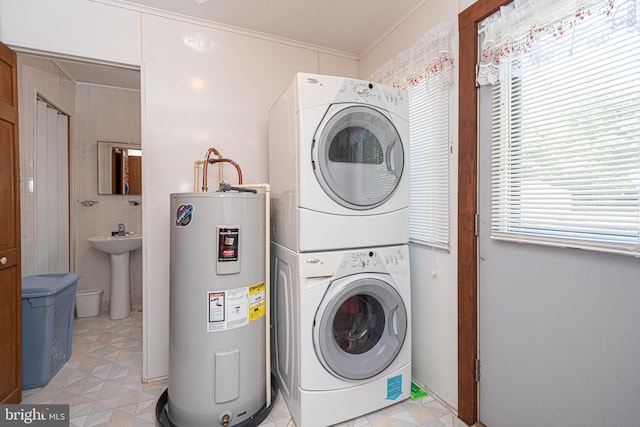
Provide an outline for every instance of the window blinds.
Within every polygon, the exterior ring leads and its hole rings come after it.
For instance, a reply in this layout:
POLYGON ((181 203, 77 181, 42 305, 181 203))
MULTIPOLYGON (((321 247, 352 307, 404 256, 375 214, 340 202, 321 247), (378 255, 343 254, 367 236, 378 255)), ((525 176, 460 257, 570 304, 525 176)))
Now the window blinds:
MULTIPOLYGON (((426 79, 416 86, 409 86, 410 134, 410 209, 409 234, 412 242, 448 251, 450 247, 449 238, 450 234, 449 225, 449 154, 450 150, 449 135, 449 90, 447 86, 426 79)), ((431 77, 434 81, 438 77, 431 77)))
POLYGON ((453 45, 455 25, 447 22, 439 25, 427 32, 408 49, 398 53, 394 59, 388 61, 372 75, 372 80, 397 87, 406 88, 409 94, 410 145, 410 204, 409 235, 412 243, 448 251, 450 247, 450 196, 449 191, 450 135, 450 107, 454 68, 453 45))
MULTIPOLYGON (((492 150, 492 203, 491 236, 497 239, 603 251, 640 256, 640 71, 640 26, 636 0, 617 1, 610 14, 591 16, 583 23, 564 34, 556 32, 541 35, 533 52, 514 52, 509 59, 516 67, 510 68, 493 89, 492 150)), ((557 26, 563 25, 559 17, 557 26)))

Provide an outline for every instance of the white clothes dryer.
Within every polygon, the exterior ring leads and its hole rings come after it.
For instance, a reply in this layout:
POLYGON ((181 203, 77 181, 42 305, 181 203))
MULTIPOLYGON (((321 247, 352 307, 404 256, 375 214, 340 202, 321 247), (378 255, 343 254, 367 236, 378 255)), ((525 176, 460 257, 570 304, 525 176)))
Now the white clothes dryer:
POLYGON ((273 343, 275 350, 273 366, 280 390, 297 425, 307 427, 325 427, 364 415, 410 397, 411 371, 411 347, 409 257, 407 245, 344 251, 296 253, 280 245, 272 243, 273 343))
POLYGON ((393 88, 365 81, 299 72, 269 112, 269 169, 272 203, 272 240, 296 252, 318 251, 392 245, 408 243, 409 169, 408 154, 409 150, 408 96, 405 90, 393 88))

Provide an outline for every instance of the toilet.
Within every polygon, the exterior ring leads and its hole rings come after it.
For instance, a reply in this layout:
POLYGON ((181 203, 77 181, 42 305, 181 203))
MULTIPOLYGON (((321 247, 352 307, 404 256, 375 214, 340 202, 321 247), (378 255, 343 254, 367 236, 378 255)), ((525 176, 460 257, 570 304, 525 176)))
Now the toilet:
POLYGON ((76 292, 76 314, 78 318, 89 317, 93 317, 99 315, 101 302, 102 289, 93 288, 89 289, 78 289, 76 292))

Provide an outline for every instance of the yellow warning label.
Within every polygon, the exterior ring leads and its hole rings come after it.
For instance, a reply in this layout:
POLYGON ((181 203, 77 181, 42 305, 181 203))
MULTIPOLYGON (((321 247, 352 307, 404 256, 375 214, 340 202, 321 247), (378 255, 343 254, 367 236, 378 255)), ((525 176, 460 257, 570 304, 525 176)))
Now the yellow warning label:
POLYGON ((249 287, 249 322, 256 320, 265 315, 266 311, 265 286, 265 282, 260 282, 249 287))
POLYGON ((256 320, 265 315, 266 311, 266 305, 264 302, 259 305, 254 307, 250 307, 249 318, 249 322, 256 320))
POLYGON ((249 287, 249 293, 250 295, 253 294, 260 292, 264 292, 265 288, 265 282, 260 282, 249 287))

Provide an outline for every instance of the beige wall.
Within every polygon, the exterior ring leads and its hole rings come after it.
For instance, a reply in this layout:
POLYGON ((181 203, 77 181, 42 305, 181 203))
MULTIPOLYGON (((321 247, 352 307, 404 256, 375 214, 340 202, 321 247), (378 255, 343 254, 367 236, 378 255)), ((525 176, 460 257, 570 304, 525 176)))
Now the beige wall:
MULTIPOLYGON (((108 141, 132 144, 141 144, 141 99, 139 91, 91 85, 79 84, 76 90, 75 135, 76 142, 73 154, 75 167, 73 169, 75 201, 94 200, 99 203, 91 207, 84 206, 79 203, 73 203, 76 219, 72 226, 75 233, 75 248, 76 272, 82 277, 79 288, 99 288, 104 290, 102 297, 102 309, 107 311, 110 298, 110 256, 91 247, 87 239, 92 236, 107 235, 117 230, 117 223, 124 223, 128 232, 142 233, 142 206, 129 202, 142 200, 140 195, 98 195, 97 141, 108 141)), ((142 308, 142 252, 138 250, 130 253, 130 271, 132 306, 138 310, 142 308)))
MULTIPOLYGON (((109 256, 91 247, 86 239, 91 236, 108 234, 117 228, 117 223, 126 223, 128 231, 142 232, 142 208, 127 201, 142 200, 140 196, 97 195, 97 140, 104 140, 140 144, 141 138, 140 92, 92 85, 76 85, 50 60, 28 55, 18 55, 19 91, 20 170, 21 180, 22 277, 39 273, 34 266, 36 237, 34 232, 35 216, 34 193, 28 191, 28 182, 35 177, 35 100, 39 95, 70 117, 69 142, 70 227, 71 243, 70 271, 80 274, 78 288, 99 288, 104 290, 102 297, 102 309, 107 311, 110 298, 110 261, 109 256), (93 207, 86 207, 77 202, 86 200, 99 201, 93 207)), ((142 309, 142 272, 141 251, 134 251, 130 258, 131 272, 132 302, 134 309, 142 309)))

